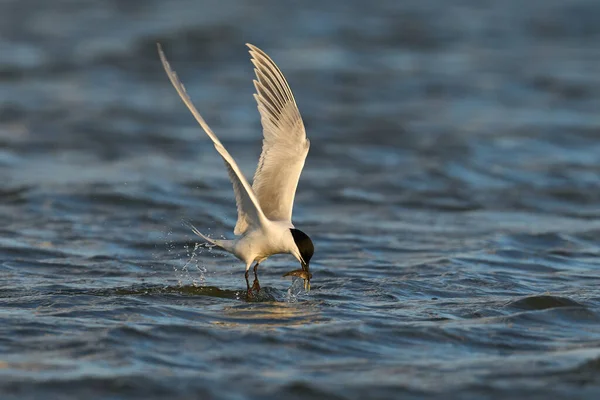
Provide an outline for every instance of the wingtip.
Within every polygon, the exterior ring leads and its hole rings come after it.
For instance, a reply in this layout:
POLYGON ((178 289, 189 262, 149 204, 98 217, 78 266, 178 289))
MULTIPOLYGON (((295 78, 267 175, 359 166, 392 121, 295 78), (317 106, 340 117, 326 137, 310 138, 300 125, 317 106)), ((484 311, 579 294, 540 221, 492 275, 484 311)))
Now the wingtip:
POLYGON ((163 62, 164 63, 168 63, 161 44, 158 42, 156 42, 157 47, 157 51, 159 55, 159 56, 163 62))
POLYGON ((245 45, 249 48, 249 52, 254 58, 254 54, 262 52, 258 47, 250 43, 246 43, 245 45))

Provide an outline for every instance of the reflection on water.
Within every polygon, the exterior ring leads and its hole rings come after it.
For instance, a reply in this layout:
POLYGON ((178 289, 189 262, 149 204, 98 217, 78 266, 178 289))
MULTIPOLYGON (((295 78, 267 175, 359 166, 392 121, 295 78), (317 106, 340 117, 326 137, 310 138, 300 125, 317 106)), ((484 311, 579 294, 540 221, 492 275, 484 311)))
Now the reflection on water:
POLYGON ((319 307, 318 303, 307 305, 294 303, 278 302, 270 302, 256 307, 248 307, 244 305, 227 306, 223 308, 224 320, 215 322, 215 324, 225 327, 243 329, 250 324, 256 329, 277 328, 281 327, 313 325, 319 323, 323 318, 319 312, 319 307))

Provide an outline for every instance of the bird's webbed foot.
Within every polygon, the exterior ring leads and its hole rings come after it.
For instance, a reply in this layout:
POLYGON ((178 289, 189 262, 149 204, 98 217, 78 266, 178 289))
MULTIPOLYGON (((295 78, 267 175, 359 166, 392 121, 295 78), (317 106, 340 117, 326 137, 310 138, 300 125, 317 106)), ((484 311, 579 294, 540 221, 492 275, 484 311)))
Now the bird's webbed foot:
POLYGON ((255 278, 252 286, 250 286, 249 281, 249 268, 245 273, 245 277, 247 285, 247 295, 248 299, 253 299, 255 295, 254 290, 257 294, 261 289, 257 274, 257 270, 259 263, 256 263, 253 269, 255 278))

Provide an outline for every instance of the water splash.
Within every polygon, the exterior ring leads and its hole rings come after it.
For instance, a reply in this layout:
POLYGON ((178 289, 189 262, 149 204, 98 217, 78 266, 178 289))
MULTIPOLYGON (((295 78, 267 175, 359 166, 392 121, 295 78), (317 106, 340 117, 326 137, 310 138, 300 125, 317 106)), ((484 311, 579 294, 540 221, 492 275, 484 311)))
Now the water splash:
POLYGON ((195 287, 199 287, 205 284, 207 269, 201 262, 199 257, 205 248, 209 252, 213 251, 211 247, 202 243, 196 243, 192 246, 188 244, 183 244, 184 255, 179 246, 180 242, 176 239, 172 237, 173 233, 171 229, 165 233, 165 247, 172 262, 165 262, 165 266, 171 266, 176 274, 178 284, 181 288, 190 284, 195 287))
POLYGON ((290 286, 287 290, 287 293, 285 299, 286 303, 296 303, 308 294, 307 293, 304 288, 304 279, 295 277, 293 277, 292 282, 290 286))
POLYGON ((206 267, 201 264, 198 256, 203 253, 203 249, 207 249, 210 253, 211 248, 204 244, 199 243, 195 243, 193 249, 190 250, 190 246, 185 244, 184 249, 186 250, 187 260, 183 266, 179 271, 178 284, 185 287, 186 281, 191 281, 191 284, 196 287, 200 287, 205 283, 207 271, 206 267), (197 270, 192 272, 191 273, 190 268, 197 270), (194 274, 198 271, 199 275, 194 274))

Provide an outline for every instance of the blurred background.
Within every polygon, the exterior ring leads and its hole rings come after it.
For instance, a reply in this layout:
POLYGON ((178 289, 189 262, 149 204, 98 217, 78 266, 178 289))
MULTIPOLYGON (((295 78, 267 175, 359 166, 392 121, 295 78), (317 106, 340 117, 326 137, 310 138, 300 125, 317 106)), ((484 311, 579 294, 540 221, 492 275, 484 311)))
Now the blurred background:
POLYGON ((0 7, 0 392, 3 398, 154 398, 389 398, 401 395, 407 398, 595 398, 600 390, 600 308, 600 2, 592 0, 363 1, 179 0, 1 0, 0 7), (293 222, 316 242, 313 289, 309 295, 281 276, 295 261, 285 256, 270 258, 261 272, 264 295, 260 302, 245 302, 242 264, 231 257, 201 248, 181 220, 191 220, 201 231, 231 237, 236 217, 233 193, 220 157, 171 87, 155 51, 158 41, 202 114, 250 179, 261 149, 261 126, 253 97, 253 69, 244 43, 253 43, 269 54, 286 75, 302 114, 312 145, 296 196, 293 222))

